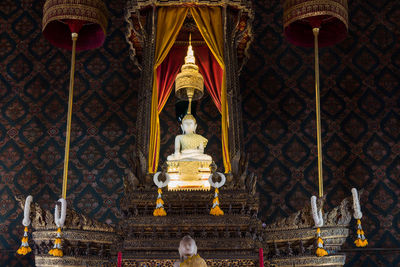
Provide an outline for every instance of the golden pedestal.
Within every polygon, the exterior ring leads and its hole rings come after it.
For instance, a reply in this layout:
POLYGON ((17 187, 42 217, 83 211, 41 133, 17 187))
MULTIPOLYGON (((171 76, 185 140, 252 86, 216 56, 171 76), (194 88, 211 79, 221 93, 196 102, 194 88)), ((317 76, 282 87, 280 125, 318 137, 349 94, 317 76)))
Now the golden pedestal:
POLYGON ((210 191, 210 184, 208 179, 211 174, 210 166, 213 161, 167 161, 168 168, 167 171, 170 177, 170 181, 168 185, 168 191, 186 190, 190 191, 195 190, 210 191))

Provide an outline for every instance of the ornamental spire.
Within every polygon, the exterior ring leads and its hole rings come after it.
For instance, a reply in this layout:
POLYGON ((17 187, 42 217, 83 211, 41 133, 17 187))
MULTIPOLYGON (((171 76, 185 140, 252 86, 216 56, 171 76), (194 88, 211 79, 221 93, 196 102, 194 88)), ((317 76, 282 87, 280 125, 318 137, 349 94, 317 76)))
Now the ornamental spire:
POLYGON ((191 42, 191 33, 189 36, 189 44, 188 48, 187 55, 185 58, 185 64, 195 64, 195 60, 193 48, 191 42))

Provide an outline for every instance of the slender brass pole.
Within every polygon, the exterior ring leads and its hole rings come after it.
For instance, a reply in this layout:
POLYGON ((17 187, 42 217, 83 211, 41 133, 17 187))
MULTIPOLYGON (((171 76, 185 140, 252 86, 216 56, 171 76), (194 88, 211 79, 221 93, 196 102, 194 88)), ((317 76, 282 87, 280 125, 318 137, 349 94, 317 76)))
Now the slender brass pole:
MULTIPOLYGON (((188 88, 187 91, 188 101, 189 99, 188 109, 187 114, 191 114, 192 101, 194 93, 194 89, 192 88, 188 88)), ((191 32, 189 35, 189 50, 191 47, 191 32)))
POLYGON ((188 88, 187 91, 188 101, 189 99, 188 109, 187 114, 191 114, 192 102, 192 101, 194 94, 194 89, 192 88, 188 88))
POLYGON ((323 168, 322 164, 323 160, 322 151, 321 128, 321 123, 320 100, 320 89, 319 66, 319 53, 318 42, 319 28, 313 28, 314 40, 315 63, 315 79, 316 101, 316 113, 317 135, 317 139, 318 161, 318 175, 319 193, 319 197, 323 197, 323 168))
POLYGON ((65 153, 64 162, 63 179, 62 194, 62 198, 66 199, 67 189, 67 180, 68 172, 69 154, 70 143, 71 127, 72 109, 73 99, 74 78, 75 66, 76 43, 78 38, 78 34, 76 33, 72 33, 72 39, 73 45, 72 45, 71 68, 70 72, 69 95, 68 107, 67 120, 66 134, 65 153))
POLYGON ((187 114, 191 114, 192 99, 192 97, 190 97, 189 100, 188 109, 187 114))

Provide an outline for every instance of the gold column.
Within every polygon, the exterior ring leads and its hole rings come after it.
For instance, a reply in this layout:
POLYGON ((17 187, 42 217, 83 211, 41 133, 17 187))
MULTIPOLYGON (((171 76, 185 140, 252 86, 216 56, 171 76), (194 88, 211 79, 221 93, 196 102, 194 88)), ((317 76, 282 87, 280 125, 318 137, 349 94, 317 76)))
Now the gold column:
POLYGON ((318 161, 318 175, 319 193, 319 197, 323 197, 323 168, 322 164, 323 160, 322 151, 321 125, 321 121, 320 100, 320 90, 319 67, 319 53, 318 42, 319 28, 313 28, 314 40, 315 65, 315 79, 316 101, 316 113, 317 135, 317 139, 318 161))
POLYGON ((73 102, 73 95, 74 79, 75 65, 76 43, 78 38, 78 34, 77 33, 73 33, 71 34, 73 45, 72 45, 71 68, 70 72, 69 95, 68 108, 67 119, 66 136, 65 151, 64 164, 63 177, 62 194, 62 198, 66 199, 67 187, 68 166, 69 160, 70 137, 71 133, 72 106, 73 102))

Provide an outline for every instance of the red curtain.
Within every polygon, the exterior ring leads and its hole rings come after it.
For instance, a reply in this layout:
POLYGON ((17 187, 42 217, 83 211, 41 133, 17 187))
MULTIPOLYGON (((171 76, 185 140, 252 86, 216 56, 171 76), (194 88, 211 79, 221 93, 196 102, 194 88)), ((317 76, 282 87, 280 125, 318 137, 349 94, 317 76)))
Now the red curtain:
POLYGON ((184 58, 186 54, 187 48, 177 47, 172 47, 167 56, 162 63, 157 69, 157 77, 158 99, 158 112, 160 113, 165 105, 172 90, 175 79, 177 75, 180 71, 181 66, 184 64, 184 58))
POLYGON ((221 113, 221 92, 223 76, 223 71, 220 65, 213 55, 210 50, 207 46, 194 46, 194 53, 196 57, 196 63, 199 67, 199 71, 203 76, 205 85, 207 90, 211 96, 217 108, 221 113))

